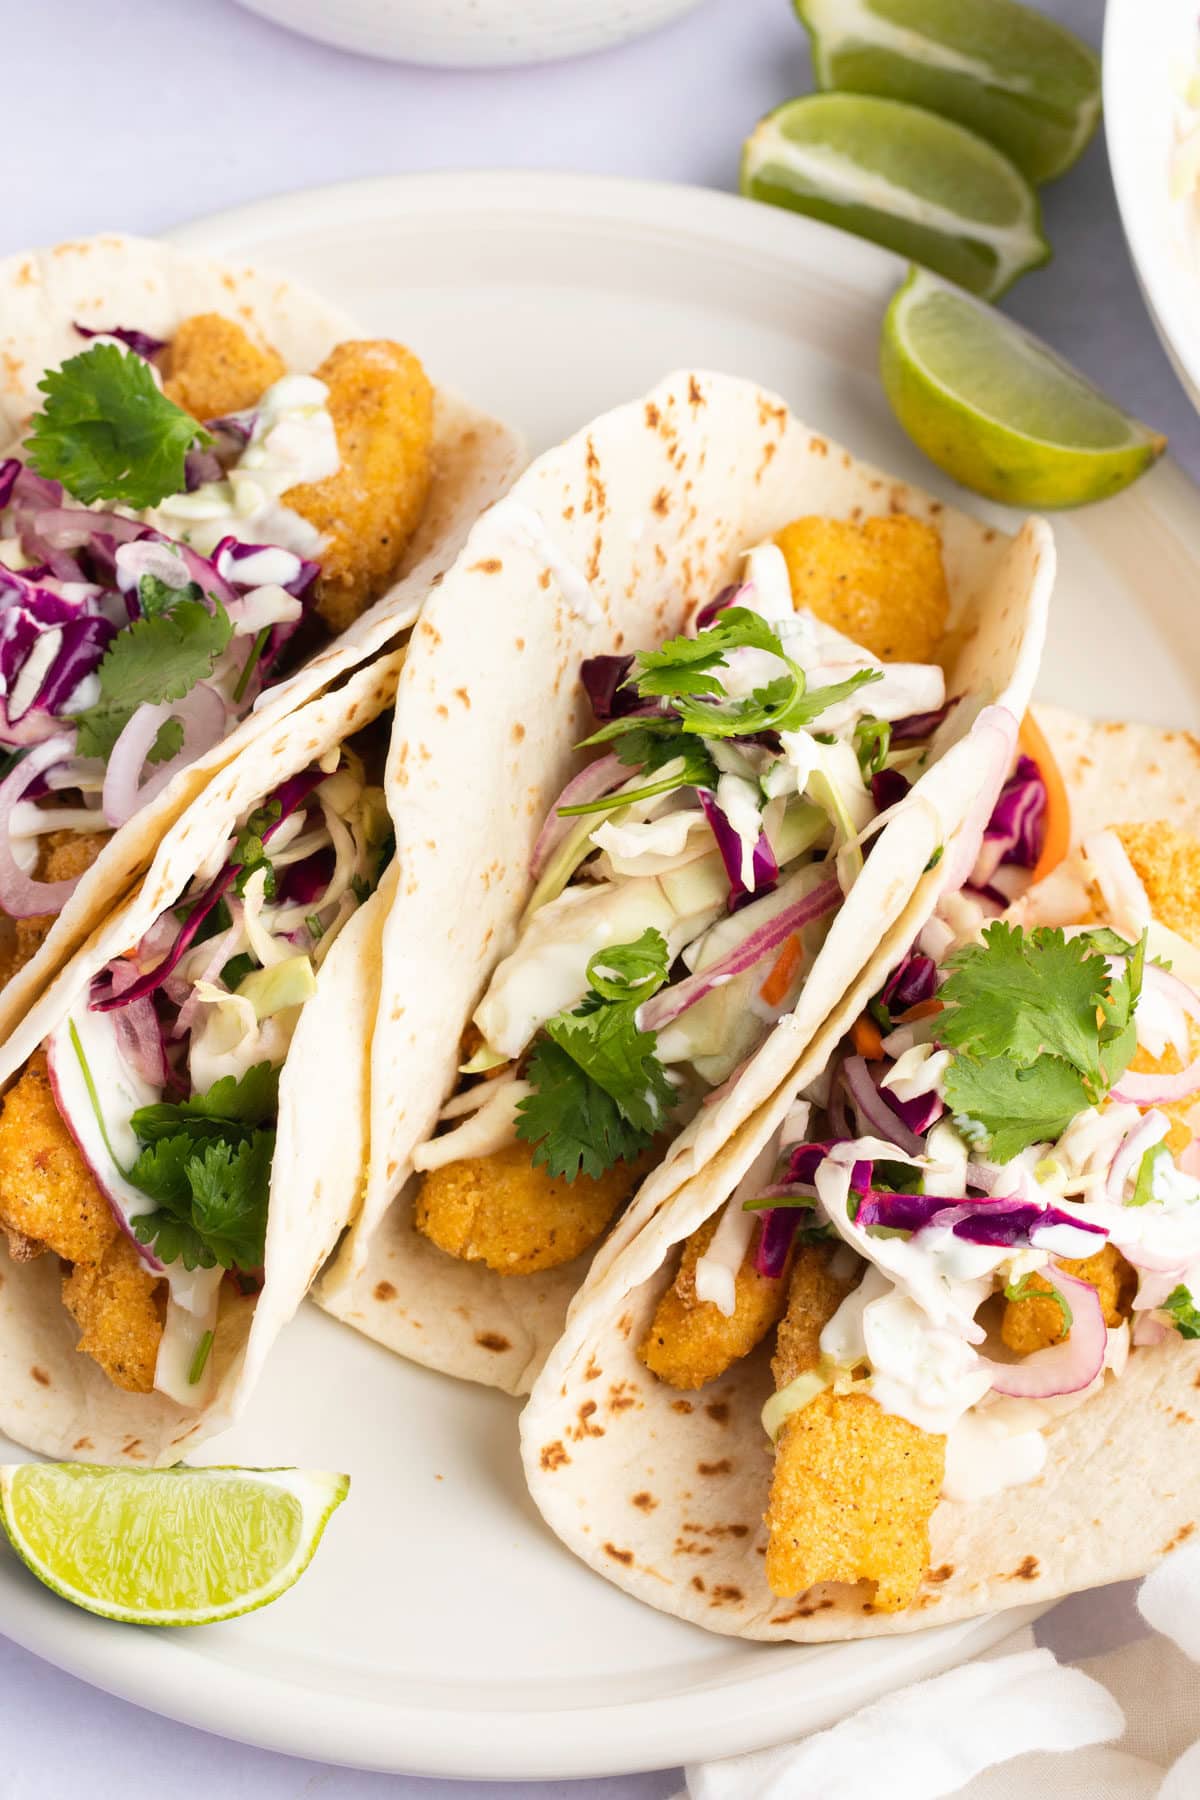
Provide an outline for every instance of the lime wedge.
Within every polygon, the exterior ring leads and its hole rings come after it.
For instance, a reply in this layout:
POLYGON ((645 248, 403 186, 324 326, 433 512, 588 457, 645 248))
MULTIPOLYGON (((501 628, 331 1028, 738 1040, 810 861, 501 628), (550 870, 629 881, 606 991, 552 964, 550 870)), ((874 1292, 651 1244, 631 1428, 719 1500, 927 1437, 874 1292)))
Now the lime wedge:
POLYGON ((0 1467, 0 1515, 13 1547, 41 1581, 75 1605, 113 1620, 149 1625, 189 1626, 223 1621, 268 1605, 294 1584, 310 1563, 329 1517, 347 1496, 348 1476, 297 1470, 189 1469, 140 1471, 71 1464, 20 1464, 0 1467))
POLYGON ((796 210, 846 229, 921 263, 985 297, 995 297, 1024 272, 1046 261, 1051 253, 1041 231, 1040 210, 1035 191, 1011 162, 985 140, 932 113, 895 101, 854 94, 824 94, 791 100, 762 119, 743 147, 741 190, 750 197, 796 210))
POLYGON ((796 12, 811 36, 814 70, 819 88, 877 95, 921 106, 955 120, 997 145, 1035 184, 1052 179, 1072 166, 1090 139, 1099 120, 1101 101, 1100 58, 1090 47, 1055 22, 1013 0, 794 0, 796 12))
POLYGON ((1093 502, 1122 490, 1148 468, 1166 448, 1166 439, 1127 415, 1064 361, 1007 317, 916 268, 888 306, 881 341, 881 376, 891 407, 909 436, 933 461, 963 485, 991 498, 1022 507, 1060 508, 1093 502))

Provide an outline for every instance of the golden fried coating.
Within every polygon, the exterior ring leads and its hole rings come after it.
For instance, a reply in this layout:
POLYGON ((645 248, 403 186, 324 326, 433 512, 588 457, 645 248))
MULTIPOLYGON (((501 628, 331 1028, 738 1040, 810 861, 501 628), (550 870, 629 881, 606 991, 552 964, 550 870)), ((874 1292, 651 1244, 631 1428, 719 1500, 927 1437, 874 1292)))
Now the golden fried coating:
POLYGON ((770 1279, 755 1269, 753 1240, 735 1277, 735 1308, 728 1318, 713 1302, 697 1300, 695 1286, 696 1263, 708 1248, 722 1214, 718 1213, 692 1234, 685 1243, 677 1276, 660 1300, 647 1334, 637 1351, 641 1361, 660 1380, 677 1389, 697 1389, 714 1380, 757 1345, 781 1315, 788 1295, 786 1275, 770 1279))
MULTIPOLYGON (((83 833, 70 830, 47 832, 39 839, 36 878, 49 883, 79 877, 93 864, 111 834, 107 831, 83 833)), ((0 955, 0 986, 2 986, 33 958, 54 924, 56 915, 48 914, 14 920, 12 938, 5 954, 0 955)))
POLYGON ((832 1273, 830 1253, 820 1245, 801 1246, 793 1268, 788 1287, 786 1312, 779 1325, 772 1371, 777 1389, 782 1389, 803 1373, 820 1363, 820 1335, 847 1295, 857 1284, 857 1275, 837 1276, 832 1273))
POLYGON ((1195 945, 1200 945, 1200 840, 1164 820, 1151 823, 1124 825, 1115 828, 1135 871, 1143 883, 1155 917, 1195 945))
POLYGON ((627 1202, 649 1164, 644 1158, 633 1164, 619 1163, 596 1180, 580 1173, 572 1184, 532 1165, 533 1146, 516 1141, 487 1156, 456 1161, 424 1174, 415 1204, 415 1226, 442 1250, 465 1261, 481 1261, 499 1274, 527 1274, 568 1263, 597 1241, 614 1215, 627 1202))
POLYGON ((310 521, 325 537, 315 608, 332 632, 346 628, 388 584, 424 511, 432 473, 433 393, 422 366, 412 352, 388 340, 346 342, 338 346, 314 373, 329 387, 329 402, 342 461, 338 472, 321 482, 296 486, 285 493, 284 503, 310 521))
MULTIPOLYGON (((1113 1244, 1107 1242, 1100 1251, 1087 1259, 1062 1259, 1059 1265, 1066 1274, 1087 1282, 1097 1288, 1107 1325, 1116 1328, 1128 1315, 1136 1289, 1136 1273, 1113 1244)), ((1019 1355, 1026 1355, 1055 1344, 1065 1336, 1062 1308, 1053 1298, 1008 1301, 1005 1308, 1001 1328, 1002 1341, 1008 1349, 1019 1355)), ((1036 1274, 1030 1277, 1030 1285, 1038 1291, 1049 1294, 1052 1290, 1052 1280, 1036 1274)))
POLYGON ((270 347, 257 344, 240 325, 218 313, 204 313, 183 320, 159 360, 166 396, 201 422, 254 407, 266 389, 288 372, 282 358, 270 347))
POLYGON ((69 1262, 99 1263, 118 1229, 111 1210, 55 1105, 44 1050, 34 1054, 0 1106, 0 1224, 5 1231, 54 1252, 69 1262))
POLYGON ((922 1431, 901 1416, 885 1412, 868 1394, 836 1394, 827 1389, 787 1420, 779 1437, 766 1521, 769 1537, 765 1567, 769 1588, 782 1598, 800 1594, 819 1582, 875 1582, 874 1609, 881 1612, 901 1611, 912 1602, 929 1559, 929 1520, 936 1506, 944 1474, 945 1437, 922 1431))
POLYGON ((156 1363, 165 1314, 165 1283, 146 1271, 132 1242, 118 1230, 98 1264, 79 1264, 63 1276, 62 1301, 80 1327, 79 1352, 91 1356, 115 1385, 130 1392, 148 1393, 154 1390, 156 1363))
POLYGON ((775 540, 786 558, 796 609, 806 608, 884 661, 932 662, 945 631, 950 603, 938 535, 929 524, 903 515, 868 519, 862 524, 822 517, 802 517, 777 532, 775 540))

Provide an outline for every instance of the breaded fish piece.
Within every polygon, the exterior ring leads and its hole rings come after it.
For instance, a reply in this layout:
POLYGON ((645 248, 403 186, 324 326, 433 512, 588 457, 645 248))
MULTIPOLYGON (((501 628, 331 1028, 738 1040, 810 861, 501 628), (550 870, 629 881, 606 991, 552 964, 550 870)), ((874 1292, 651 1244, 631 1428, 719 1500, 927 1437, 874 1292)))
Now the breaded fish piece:
POLYGON ((154 1390, 156 1362, 165 1319, 165 1283, 147 1271, 130 1239, 118 1230, 98 1264, 79 1263, 62 1278, 62 1301, 80 1327, 79 1352, 91 1356, 115 1385, 130 1392, 148 1393, 154 1390))
MULTIPOLYGON (((1066 1274, 1087 1282, 1098 1290, 1107 1326, 1117 1327, 1128 1315, 1137 1286, 1136 1273, 1114 1244, 1106 1243, 1100 1251, 1087 1259, 1062 1259, 1059 1265, 1066 1274)), ((1034 1298, 1006 1302, 1001 1328, 1002 1341, 1008 1349, 1019 1355, 1027 1355, 1058 1342, 1065 1336, 1063 1311, 1057 1300, 1034 1298)), ((1052 1281, 1035 1273, 1028 1284, 1040 1293, 1052 1293, 1052 1281)))
POLYGON ((166 396, 202 423, 255 406, 267 388, 287 373, 285 362, 273 348, 256 343, 240 325, 218 313, 204 313, 184 319, 158 360, 166 396))
MULTIPOLYGON (((820 1582, 875 1582, 873 1605, 876 1611, 901 1611, 914 1597, 929 1559, 929 1520, 937 1503, 944 1472, 945 1438, 924 1432, 901 1417, 884 1412, 869 1395, 825 1390, 786 1421, 779 1436, 767 1514, 768 1544, 765 1567, 769 1587, 780 1597, 794 1597, 820 1582)), ((853 1284, 832 1276, 825 1253, 807 1246, 798 1255, 791 1279, 787 1314, 780 1325, 773 1368, 778 1389, 819 1363, 819 1335, 853 1284)))
POLYGON ((818 516, 798 518, 780 530, 774 537, 786 560, 796 609, 809 608, 823 621, 857 642, 883 661, 932 662, 946 628, 950 602, 938 534, 928 523, 902 515, 869 519, 861 524, 818 516))
MULTIPOLYGON (((45 833, 39 841, 35 878, 48 882, 77 878, 89 869, 112 834, 106 831, 82 833, 70 829, 45 833)), ((2 986, 33 958, 54 924, 57 915, 47 914, 14 920, 14 931, 7 955, 0 956, 0 986, 2 986)))
POLYGON ((1192 943, 1200 946, 1200 840, 1165 821, 1116 826, 1116 833, 1145 889, 1156 918, 1192 943))
POLYGON ((417 1228, 443 1251, 462 1260, 481 1261, 499 1274, 527 1274, 568 1263, 598 1240, 617 1211, 627 1202, 649 1164, 644 1158, 633 1164, 619 1163, 595 1180, 581 1173, 572 1184, 532 1164, 533 1146, 516 1141, 487 1156, 459 1160, 425 1173, 416 1198, 414 1220, 417 1228))
POLYGON ((637 1352, 640 1359, 658 1379, 677 1389, 695 1390, 714 1380, 757 1345, 782 1315, 788 1292, 786 1275, 775 1278, 760 1275, 755 1267, 753 1240, 735 1277, 735 1306, 728 1318, 713 1302, 696 1299, 695 1273, 698 1260, 708 1249, 722 1214, 716 1214, 686 1240, 675 1282, 663 1293, 647 1333, 637 1352))
POLYGON ((37 1050, 4 1098, 0 1112, 0 1225, 8 1234, 54 1252, 71 1263, 99 1264, 118 1229, 111 1210, 53 1101, 45 1051, 37 1050))
POLYGON ((394 573, 424 511, 432 475, 433 390, 418 359, 403 346, 387 340, 351 341, 338 345, 314 373, 330 388, 328 404, 336 431, 342 467, 325 481, 293 487, 283 495, 284 503, 312 523, 325 536, 315 609, 332 632, 341 632, 384 590, 394 573))

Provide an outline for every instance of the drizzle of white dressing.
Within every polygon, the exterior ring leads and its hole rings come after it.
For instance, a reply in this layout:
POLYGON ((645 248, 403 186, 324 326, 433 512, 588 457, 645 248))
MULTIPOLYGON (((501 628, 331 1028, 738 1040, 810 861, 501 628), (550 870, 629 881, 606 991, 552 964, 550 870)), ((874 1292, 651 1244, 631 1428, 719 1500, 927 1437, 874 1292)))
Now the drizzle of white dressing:
POLYGON ((1036 1479, 1045 1466, 1047 1454, 1046 1440, 1038 1429, 1013 1430, 1003 1418, 993 1416, 998 1408, 971 1411, 958 1420, 947 1435, 942 1497, 953 1501, 975 1502, 1036 1479))
POLYGON ((569 611, 586 624, 596 626, 604 624, 604 615, 587 578, 556 545, 542 517, 533 507, 509 497, 496 502, 489 515, 490 524, 505 529, 516 544, 532 553, 550 572, 569 611))
POLYGON ((743 1201, 758 1197, 771 1180, 778 1154, 778 1134, 773 1134, 741 1180, 726 1205, 710 1244, 695 1266, 695 1291, 698 1301, 713 1303, 725 1317, 732 1317, 736 1304, 736 1277, 750 1245, 758 1218, 757 1213, 744 1210, 743 1201))
POLYGON ((485 1090, 481 1104, 451 1131, 429 1139, 413 1153, 413 1167, 419 1172, 426 1172, 463 1159, 490 1155, 516 1140, 516 1126, 519 1103, 532 1092, 531 1084, 514 1076, 481 1085, 485 1090))
POLYGON ((221 1287, 225 1271, 219 1265, 211 1270, 186 1271, 169 1268, 170 1291, 155 1369, 154 1388, 183 1406, 198 1408, 208 1403, 216 1377, 211 1345, 198 1379, 190 1379, 206 1334, 217 1329, 221 1287))

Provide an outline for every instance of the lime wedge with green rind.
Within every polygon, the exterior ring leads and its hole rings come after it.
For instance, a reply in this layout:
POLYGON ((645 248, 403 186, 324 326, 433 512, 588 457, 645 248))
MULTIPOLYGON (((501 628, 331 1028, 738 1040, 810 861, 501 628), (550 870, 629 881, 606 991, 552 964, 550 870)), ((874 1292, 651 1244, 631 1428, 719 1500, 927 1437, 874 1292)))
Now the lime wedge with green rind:
POLYGON ((179 1468, 159 1471, 103 1468, 94 1465, 31 1463, 0 1467, 0 1515, 12 1546, 41 1581, 71 1603, 112 1620, 149 1625, 191 1626, 227 1620, 270 1604, 298 1580, 312 1559, 329 1517, 346 1497, 350 1479, 345 1475, 289 1469, 179 1468))
POLYGON ((1035 190, 1008 159, 984 140, 945 118, 899 102, 854 94, 822 94, 791 100, 763 118, 745 143, 741 174, 742 191, 752 198, 790 208, 860 235, 931 268, 983 297, 996 297, 1024 272, 1049 260, 1035 190))
POLYGON ((914 269, 886 310, 881 343, 881 376, 891 407, 910 438, 944 471, 973 491, 1014 506, 1052 509, 1087 504, 1121 491, 1152 465, 1166 447, 1166 439, 1123 412, 1068 364, 1007 317, 922 270, 914 269))
POLYGON ((1014 0, 794 0, 795 10, 810 35, 814 70, 819 88, 882 96, 920 106, 951 118, 994 143, 1036 184, 1051 180, 1072 166, 1094 134, 1101 110, 1101 68, 1098 54, 1062 26, 1014 0))

